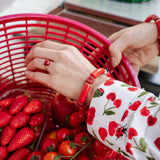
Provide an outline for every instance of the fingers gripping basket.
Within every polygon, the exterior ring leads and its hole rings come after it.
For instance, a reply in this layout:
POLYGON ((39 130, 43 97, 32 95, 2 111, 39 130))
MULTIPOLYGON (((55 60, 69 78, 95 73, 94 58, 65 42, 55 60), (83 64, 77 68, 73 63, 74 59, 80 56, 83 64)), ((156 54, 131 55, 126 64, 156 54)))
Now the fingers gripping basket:
POLYGON ((42 95, 48 100, 52 100, 52 97, 55 93, 55 91, 40 84, 32 82, 25 77, 25 71, 26 67, 24 62, 26 54, 27 54, 34 44, 38 43, 45 40, 50 40, 65 44, 69 44, 75 46, 94 66, 99 67, 103 67, 109 70, 113 77, 118 80, 122 81, 134 86, 140 87, 139 82, 131 66, 125 57, 123 56, 121 63, 115 69, 112 65, 110 61, 111 56, 108 50, 110 43, 107 38, 98 32, 91 28, 85 25, 70 19, 58 16, 51 15, 35 14, 17 14, 8 16, 0 17, 0 96, 4 94, 7 91, 13 89, 26 89, 42 95))

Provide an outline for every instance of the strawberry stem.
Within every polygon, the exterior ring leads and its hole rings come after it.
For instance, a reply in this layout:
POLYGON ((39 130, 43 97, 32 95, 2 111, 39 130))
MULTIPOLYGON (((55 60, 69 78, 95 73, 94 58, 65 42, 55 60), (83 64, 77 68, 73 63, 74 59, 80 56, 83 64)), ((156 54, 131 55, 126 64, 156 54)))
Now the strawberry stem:
POLYGON ((70 160, 72 160, 80 153, 88 146, 92 143, 94 139, 91 140, 91 141, 84 146, 77 152, 75 152, 77 153, 73 155, 70 160))

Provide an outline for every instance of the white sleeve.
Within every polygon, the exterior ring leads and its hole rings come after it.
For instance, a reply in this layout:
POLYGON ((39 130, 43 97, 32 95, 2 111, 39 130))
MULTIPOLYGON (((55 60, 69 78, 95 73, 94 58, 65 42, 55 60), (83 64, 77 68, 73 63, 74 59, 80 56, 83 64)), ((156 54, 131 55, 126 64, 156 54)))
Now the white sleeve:
POLYGON ((120 153, 124 156, 129 159, 144 160, 154 160, 160 159, 160 100, 153 94, 141 89, 131 86, 119 81, 108 78, 104 83, 99 86, 94 95, 92 99, 88 113, 87 120, 87 128, 90 134, 97 137, 100 141, 115 151, 120 153))

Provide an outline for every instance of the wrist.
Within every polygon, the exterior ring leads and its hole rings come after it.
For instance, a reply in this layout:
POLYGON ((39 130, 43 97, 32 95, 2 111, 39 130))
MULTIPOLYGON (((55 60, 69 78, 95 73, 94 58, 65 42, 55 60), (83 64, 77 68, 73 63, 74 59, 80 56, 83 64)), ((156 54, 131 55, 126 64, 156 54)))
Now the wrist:
POLYGON ((160 18, 158 16, 154 15, 152 15, 148 16, 145 20, 145 22, 151 22, 153 20, 154 21, 156 25, 156 29, 155 29, 157 32, 156 31, 157 35, 156 33, 157 37, 156 36, 157 40, 156 38, 158 44, 159 54, 158 54, 160 57, 160 18))
POLYGON ((100 76, 96 78, 93 84, 92 84, 87 96, 86 103, 89 105, 96 90, 108 77, 105 75, 100 75, 100 76))
POLYGON ((97 86, 96 83, 97 85, 98 76, 101 80, 100 76, 105 74, 105 69, 103 68, 97 68, 99 69, 95 69, 92 73, 91 72, 88 78, 86 80, 82 88, 81 94, 80 94, 78 102, 80 108, 84 106, 84 103, 88 103, 88 106, 91 100, 91 97, 95 88, 95 87, 92 86, 97 86), (87 95, 89 94, 90 96, 87 95), (92 87, 92 91, 91 89, 92 87), (87 99, 88 97, 88 101, 87 99))

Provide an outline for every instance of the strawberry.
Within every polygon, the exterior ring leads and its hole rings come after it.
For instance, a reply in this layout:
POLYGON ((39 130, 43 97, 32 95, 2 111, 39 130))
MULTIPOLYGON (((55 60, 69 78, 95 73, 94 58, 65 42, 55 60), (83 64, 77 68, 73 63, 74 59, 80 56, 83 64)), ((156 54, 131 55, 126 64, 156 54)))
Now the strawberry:
POLYGON ((30 149, 28 148, 22 148, 20 149, 19 149, 12 154, 8 159, 9 160, 26 160, 28 155, 29 155, 30 151, 30 149))
POLYGON ((11 127, 12 126, 7 125, 9 126, 6 126, 2 132, 1 137, 1 145, 8 145, 11 140, 14 136, 16 132, 16 129, 11 127))
POLYGON ((45 114, 43 112, 39 112, 41 113, 38 113, 32 116, 30 122, 29 121, 30 126, 36 127, 42 125, 45 119, 45 114))
POLYGON ((12 116, 9 112, 8 114, 8 111, 1 111, 0 114, 0 128, 1 128, 9 124, 10 120, 11 120, 12 116))
POLYGON ((0 113, 2 111, 6 111, 8 109, 1 107, 0 108, 0 113))
POLYGON ((28 96, 26 95, 20 95, 16 97, 14 101, 9 110, 10 114, 15 114, 19 112, 27 105, 28 101, 28 96))
POLYGON ((8 153, 7 148, 6 146, 0 146, 0 160, 4 160, 8 157, 8 153))
POLYGON ((13 103, 14 99, 15 98, 6 98, 8 99, 4 99, 0 101, 0 107, 7 108, 13 103))
POLYGON ((28 123, 30 119, 30 115, 25 113, 22 111, 18 113, 17 113, 13 118, 10 123, 10 126, 14 128, 19 128, 24 126, 28 123))
POLYGON ((23 127, 25 128, 20 129, 15 135, 11 141, 7 148, 8 151, 11 152, 23 147, 24 147, 32 143, 33 141, 34 136, 34 132, 31 128, 27 127, 23 127))
POLYGON ((43 103, 39 100, 41 99, 34 99, 30 101, 27 106, 23 109, 24 113, 31 114, 37 113, 41 111, 42 111, 43 107, 43 103))

